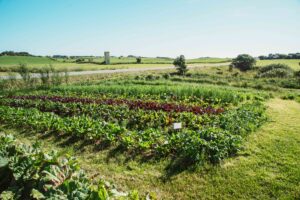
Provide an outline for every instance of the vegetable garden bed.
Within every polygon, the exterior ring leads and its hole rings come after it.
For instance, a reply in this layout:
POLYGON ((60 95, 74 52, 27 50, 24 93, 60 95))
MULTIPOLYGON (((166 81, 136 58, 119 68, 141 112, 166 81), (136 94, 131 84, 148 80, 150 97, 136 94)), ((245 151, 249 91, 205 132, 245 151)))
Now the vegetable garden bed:
POLYGON ((169 93, 162 87, 150 86, 143 89, 135 87, 124 87, 117 85, 107 87, 101 86, 83 87, 57 88, 50 91, 41 91, 4 97, 0 101, 0 121, 12 127, 26 129, 41 133, 51 133, 57 137, 66 136, 81 140, 91 141, 95 146, 104 143, 123 150, 125 152, 137 154, 159 158, 166 157, 172 157, 181 158, 192 164, 197 164, 208 161, 214 163, 233 155, 242 147, 243 139, 252 131, 259 127, 266 119, 264 112, 265 108, 262 103, 255 100, 251 93, 233 92, 224 92, 220 89, 207 88, 202 90, 184 87, 175 89, 171 87, 169 93), (174 130, 173 125, 176 121, 182 123, 183 127, 179 130, 174 130))

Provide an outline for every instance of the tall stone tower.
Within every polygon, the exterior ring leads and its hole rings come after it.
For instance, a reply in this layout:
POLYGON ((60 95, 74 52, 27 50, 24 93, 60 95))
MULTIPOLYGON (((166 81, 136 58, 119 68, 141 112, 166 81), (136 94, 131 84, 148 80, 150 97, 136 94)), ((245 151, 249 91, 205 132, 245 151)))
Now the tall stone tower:
POLYGON ((105 53, 104 51, 105 63, 107 65, 111 64, 110 63, 110 52, 106 51, 105 53))

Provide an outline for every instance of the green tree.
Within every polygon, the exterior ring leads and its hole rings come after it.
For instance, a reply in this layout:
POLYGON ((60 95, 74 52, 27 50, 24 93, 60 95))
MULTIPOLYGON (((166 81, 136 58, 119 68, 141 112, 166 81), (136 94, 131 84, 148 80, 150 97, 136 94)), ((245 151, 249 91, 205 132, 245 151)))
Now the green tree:
POLYGON ((142 60, 141 57, 138 57, 136 58, 137 64, 141 64, 142 60))
POLYGON ((188 70, 187 67, 185 57, 186 56, 182 55, 178 57, 174 60, 174 62, 173 63, 177 70, 179 74, 184 76, 188 70))
POLYGON ((243 55, 238 55, 237 58, 233 59, 232 64, 235 67, 242 71, 246 71, 251 69, 255 66, 256 62, 255 58, 254 58, 251 56, 247 54, 241 54, 243 55))

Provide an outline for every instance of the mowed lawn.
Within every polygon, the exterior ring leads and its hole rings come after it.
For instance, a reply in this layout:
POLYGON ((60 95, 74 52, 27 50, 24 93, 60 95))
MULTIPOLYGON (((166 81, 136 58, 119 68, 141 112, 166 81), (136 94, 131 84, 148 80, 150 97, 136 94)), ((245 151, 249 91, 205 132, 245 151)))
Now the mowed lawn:
POLYGON ((276 60, 261 60, 257 61, 257 66, 263 66, 276 63, 285 64, 289 66, 293 69, 296 70, 300 70, 300 59, 280 59, 276 60))
POLYGON ((51 138, 46 139, 35 135, 30 135, 15 133, 20 140, 28 142, 36 140, 43 141, 45 149, 57 149, 65 153, 70 153, 75 154, 78 158, 82 167, 89 172, 91 176, 98 173, 106 180, 115 182, 119 188, 128 189, 136 189, 143 194, 148 192, 155 193, 158 199, 270 199, 300 199, 300 161, 299 157, 300 153, 300 104, 293 101, 286 101, 279 99, 273 99, 266 103, 268 107, 267 113, 270 119, 268 123, 247 138, 245 148, 241 151, 237 157, 227 159, 217 166, 207 165, 193 171, 187 170, 173 174, 166 178, 166 162, 142 163, 134 161, 129 161, 125 163, 119 160, 115 160, 105 161, 104 153, 76 150, 74 146, 61 147, 51 138))
POLYGON ((210 168, 206 171, 205 170, 197 175, 186 174, 175 179, 174 185, 178 184, 182 181, 186 182, 188 192, 182 188, 178 189, 185 193, 190 193, 190 198, 207 199, 300 199, 300 161, 299 157, 300 153, 300 104, 293 101, 285 101, 278 99, 273 99, 268 104, 268 114, 270 118, 270 122, 264 126, 257 132, 250 135, 246 144, 245 149, 241 152, 239 157, 226 160, 220 167, 210 168))

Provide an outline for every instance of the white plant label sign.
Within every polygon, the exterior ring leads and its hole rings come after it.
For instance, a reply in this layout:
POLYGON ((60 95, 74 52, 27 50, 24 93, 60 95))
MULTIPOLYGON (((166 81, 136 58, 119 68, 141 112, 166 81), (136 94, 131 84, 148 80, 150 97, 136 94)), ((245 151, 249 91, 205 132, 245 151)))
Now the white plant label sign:
POLYGON ((173 126, 174 129, 177 130, 182 128, 182 123, 174 123, 173 126))

